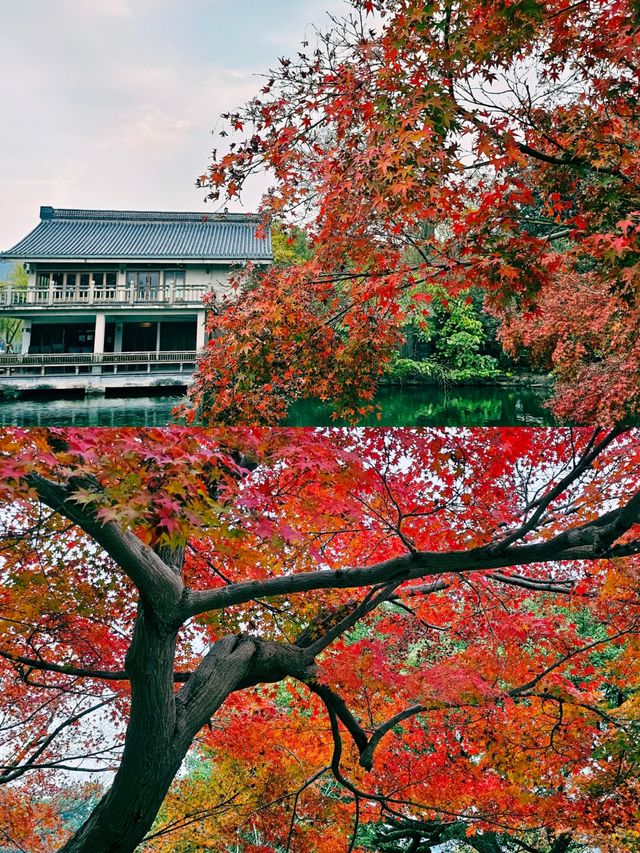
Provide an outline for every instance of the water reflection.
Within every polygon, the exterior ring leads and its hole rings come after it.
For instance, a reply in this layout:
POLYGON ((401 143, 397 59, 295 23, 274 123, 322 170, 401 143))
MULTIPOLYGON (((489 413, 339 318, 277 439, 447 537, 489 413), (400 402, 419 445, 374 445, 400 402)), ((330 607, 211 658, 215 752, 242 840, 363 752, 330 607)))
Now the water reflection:
POLYGON ((172 410, 180 401, 175 397, 130 397, 126 398, 99 398, 52 400, 32 399, 0 403, 0 426, 11 426, 112 427, 138 426, 145 427, 163 426, 175 422, 171 414, 172 410))
MULTIPOLYGON (((466 387, 447 390, 438 388, 394 387, 381 389, 377 399, 382 409, 382 417, 379 421, 374 415, 364 421, 363 425, 404 426, 479 426, 518 425, 541 426, 554 425, 554 420, 543 404, 549 389, 519 386, 515 387, 466 387)), ((63 426, 86 427, 162 426, 176 422, 171 412, 181 399, 174 397, 129 397, 55 400, 36 399, 0 402, 0 426, 63 426)), ((343 425, 338 421, 331 421, 328 409, 316 401, 303 401, 294 405, 286 424, 296 426, 343 425)))
MULTIPOLYGON (((501 387, 459 387, 451 388, 405 386, 382 388, 375 399, 383 412, 380 420, 374 414, 363 421, 363 425, 404 426, 507 426, 513 425, 544 426, 554 425, 555 421, 544 403, 550 392, 548 387, 517 386, 501 387)), ((311 424, 330 424, 341 425, 341 421, 331 421, 328 409, 316 401, 302 401, 293 407, 287 423, 296 426, 311 424)))

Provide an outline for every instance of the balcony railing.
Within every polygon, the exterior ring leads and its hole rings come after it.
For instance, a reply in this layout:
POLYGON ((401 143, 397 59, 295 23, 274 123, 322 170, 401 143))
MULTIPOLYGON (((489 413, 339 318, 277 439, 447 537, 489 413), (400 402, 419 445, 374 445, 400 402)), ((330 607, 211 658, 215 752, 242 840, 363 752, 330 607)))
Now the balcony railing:
POLYGON ((19 308, 94 306, 98 308, 106 306, 122 307, 131 306, 197 306, 202 304, 203 298, 210 288, 204 284, 190 285, 147 287, 132 285, 111 287, 90 285, 86 288, 66 288, 52 284, 47 287, 14 288, 8 285, 0 289, 0 309, 19 308))
POLYGON ((0 376, 28 375, 41 376, 88 373, 124 373, 181 372, 192 371, 198 354, 194 351, 170 352, 151 352, 56 354, 0 354, 0 376))

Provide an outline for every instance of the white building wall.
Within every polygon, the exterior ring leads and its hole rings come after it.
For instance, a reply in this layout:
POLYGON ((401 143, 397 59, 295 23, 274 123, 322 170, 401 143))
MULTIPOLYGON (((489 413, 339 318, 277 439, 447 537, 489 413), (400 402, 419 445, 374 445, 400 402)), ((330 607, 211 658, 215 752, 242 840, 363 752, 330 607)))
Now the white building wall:
POLYGON ((200 351, 204 349, 207 340, 206 325, 206 312, 203 310, 198 312, 196 323, 196 350, 200 351))
MULTIPOLYGON (((119 304, 113 307, 103 304, 99 306, 91 304, 63 306, 59 304, 45 305, 34 305, 27 311, 21 311, 18 305, 12 314, 25 321, 22 343, 22 351, 27 352, 30 345, 32 326, 85 322, 96 326, 95 340, 98 352, 104 349, 100 344, 105 322, 115 322, 114 351, 121 351, 123 343, 123 322, 168 322, 184 320, 195 320, 197 348, 202 348, 206 342, 205 321, 205 311, 196 304, 183 305, 178 298, 176 304, 119 304)), ((191 264, 179 265, 186 272, 185 281, 188 286, 216 293, 219 297, 236 298, 240 294, 231 290, 230 278, 241 272, 241 264, 191 264)), ((126 271, 138 269, 143 265, 132 262, 118 264, 117 279, 119 288, 124 291, 126 283, 126 271)), ((163 274, 165 270, 176 269, 176 264, 159 262, 143 264, 147 269, 157 269, 160 273, 160 287, 163 287, 163 274)), ((35 263, 28 274, 29 288, 34 292, 37 276, 35 263)), ((105 264, 97 261, 87 267, 104 268, 105 264)), ((77 270, 80 265, 70 263, 69 267, 77 270)), ((44 262, 39 265, 44 269, 49 265, 44 262)), ((109 265, 114 266, 112 260, 109 265)))
POLYGON ((223 267, 215 266, 208 267, 204 266, 186 266, 186 284, 205 286, 219 294, 229 290, 229 278, 238 268, 223 267))

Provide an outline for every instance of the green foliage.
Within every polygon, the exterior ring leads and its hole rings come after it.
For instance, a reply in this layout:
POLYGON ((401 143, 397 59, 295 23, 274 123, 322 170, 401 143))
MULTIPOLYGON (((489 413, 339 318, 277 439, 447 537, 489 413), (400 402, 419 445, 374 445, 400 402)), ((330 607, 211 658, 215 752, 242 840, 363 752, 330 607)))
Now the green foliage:
MULTIPOLYGON (((14 345, 20 336, 23 326, 23 321, 14 319, 1 317, 0 320, 0 340, 4 340, 8 344, 14 345)), ((26 290, 28 285, 28 276, 21 263, 16 262, 5 281, 0 282, 0 287, 10 286, 15 290, 26 290)))
POLYGON ((6 280, 0 282, 0 285, 10 285, 15 289, 26 289, 28 285, 28 276, 22 264, 16 261, 6 280))
POLYGON ((312 254, 305 232, 296 227, 286 229, 275 222, 272 226, 272 245, 274 264, 280 267, 287 267, 296 265, 309 259, 312 254))
POLYGON ((495 338, 495 324, 490 317, 483 312, 481 303, 468 292, 450 299, 438 288, 428 288, 433 299, 428 317, 421 312, 415 317, 408 334, 408 341, 401 356, 390 365, 386 375, 393 381, 426 383, 433 382, 469 383, 494 378, 498 373, 498 358, 502 354, 495 338))
POLYGON ((409 358, 398 358, 392 364, 387 374, 388 378, 401 383, 415 381, 440 380, 446 378, 443 369, 438 365, 431 361, 419 361, 409 358))
POLYGON ((461 296, 447 301, 439 301, 434 304, 431 340, 434 346, 436 361, 454 373, 459 373, 461 378, 493 376, 497 371, 497 366, 494 358, 482 352, 486 340, 483 324, 470 297, 461 296))

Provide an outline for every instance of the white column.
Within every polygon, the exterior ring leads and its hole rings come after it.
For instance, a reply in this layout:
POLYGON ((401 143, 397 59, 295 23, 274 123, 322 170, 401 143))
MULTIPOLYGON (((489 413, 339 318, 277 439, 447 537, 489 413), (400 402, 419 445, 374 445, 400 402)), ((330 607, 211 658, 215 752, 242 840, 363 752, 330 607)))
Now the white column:
POLYGON ((97 312, 95 319, 94 344, 93 353, 104 353, 106 320, 106 315, 102 312, 97 312))
MULTIPOLYGON (((104 353, 106 318, 104 312, 97 312, 95 319, 94 344, 94 354, 100 354, 104 353)), ((101 364, 94 364, 92 368, 92 374, 99 374, 102 372, 102 368, 101 364)))
POLYGON ((118 320, 115 325, 114 342, 114 352, 118 353, 122 353, 123 335, 123 320, 118 320))
POLYGON ((199 351, 204 349, 206 340, 206 334, 205 311, 203 310, 197 312, 196 329, 196 350, 199 351))
POLYGON ((159 320, 157 323, 156 346, 156 352, 160 353, 161 333, 161 323, 159 320))
POLYGON ((118 268, 116 288, 117 287, 116 299, 119 303, 125 301, 128 295, 127 291, 126 278, 126 270, 124 267, 118 268))
POLYGON ((32 321, 29 319, 23 321, 24 322, 22 334, 21 353, 25 354, 29 352, 30 342, 31 344, 32 321))

